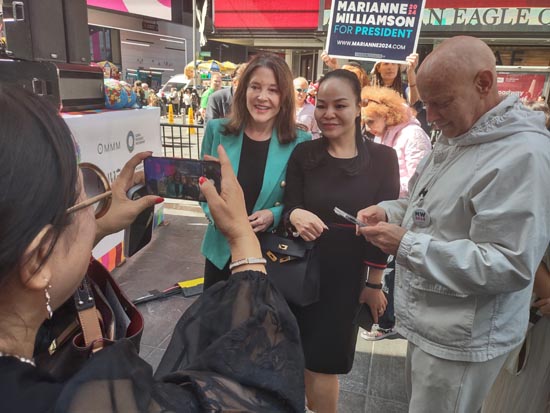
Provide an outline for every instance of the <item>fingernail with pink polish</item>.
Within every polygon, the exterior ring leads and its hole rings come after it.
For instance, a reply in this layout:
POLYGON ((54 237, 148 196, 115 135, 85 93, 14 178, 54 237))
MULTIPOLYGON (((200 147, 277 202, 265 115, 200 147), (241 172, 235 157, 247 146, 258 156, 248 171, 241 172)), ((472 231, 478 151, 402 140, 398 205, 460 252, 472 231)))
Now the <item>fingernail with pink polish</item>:
POLYGON ((159 204, 165 201, 165 199, 161 197, 157 197, 156 201, 155 199, 155 204, 159 204))
POLYGON ((205 184, 203 183, 207 181, 207 178, 203 176, 201 176, 198 181, 200 185, 205 184))

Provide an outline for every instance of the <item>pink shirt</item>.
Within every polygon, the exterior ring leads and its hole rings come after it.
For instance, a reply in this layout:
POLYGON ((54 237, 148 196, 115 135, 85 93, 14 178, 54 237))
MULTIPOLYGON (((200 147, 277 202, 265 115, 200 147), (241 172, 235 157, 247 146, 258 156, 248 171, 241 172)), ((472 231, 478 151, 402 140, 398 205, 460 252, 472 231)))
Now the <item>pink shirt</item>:
POLYGON ((306 101, 305 100, 303 108, 296 107, 296 122, 301 124, 307 127, 308 131, 312 134, 312 139, 316 139, 320 137, 320 131, 317 125, 314 115, 315 106, 306 101))
POLYGON ((382 144, 392 147, 397 152, 400 176, 400 198, 408 197, 408 182, 413 175, 420 160, 431 152, 431 142, 429 137, 424 131, 416 118, 411 118, 411 120, 394 126, 388 127, 385 134, 381 139, 382 144))

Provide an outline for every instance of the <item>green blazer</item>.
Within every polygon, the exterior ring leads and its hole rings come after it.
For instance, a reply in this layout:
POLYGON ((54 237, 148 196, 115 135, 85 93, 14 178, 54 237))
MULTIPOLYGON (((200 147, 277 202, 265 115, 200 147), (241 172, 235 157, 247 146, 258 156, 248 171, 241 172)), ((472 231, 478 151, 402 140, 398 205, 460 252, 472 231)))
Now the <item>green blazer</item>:
MULTIPOLYGON (((311 134, 300 130, 297 131, 297 139, 293 142, 281 145, 278 140, 276 130, 274 130, 270 141, 263 182, 261 190, 255 205, 253 211, 268 209, 273 212, 274 220, 273 226, 269 230, 277 227, 280 221, 283 209, 282 203, 285 184, 286 169, 289 157, 297 144, 311 139, 311 134)), ((238 136, 230 135, 225 135, 221 133, 225 119, 213 119, 208 122, 203 139, 201 151, 201 159, 207 154, 218 157, 217 147, 220 143, 224 148, 230 160, 236 175, 238 174, 243 138, 243 131, 238 136)), ((223 234, 216 229, 215 224, 206 203, 200 203, 208 219, 209 223, 202 245, 201 251, 204 256, 220 269, 224 267, 230 258, 230 249, 227 241, 223 234)))

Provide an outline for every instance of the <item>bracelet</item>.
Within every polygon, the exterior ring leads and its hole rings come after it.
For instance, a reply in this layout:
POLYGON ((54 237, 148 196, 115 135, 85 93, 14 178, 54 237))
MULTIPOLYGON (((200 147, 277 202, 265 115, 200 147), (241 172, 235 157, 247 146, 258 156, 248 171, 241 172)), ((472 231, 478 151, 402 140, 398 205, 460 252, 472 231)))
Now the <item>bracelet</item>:
POLYGON ((249 264, 264 264, 264 266, 267 262, 265 258, 256 258, 250 257, 252 258, 246 258, 231 262, 229 265, 229 270, 232 270, 237 267, 249 264))
POLYGON ((414 84, 409 84, 409 88, 415 87, 418 85, 414 84))
POLYGON ((383 286, 382 283, 378 284, 370 283, 371 282, 366 282, 366 287, 374 289, 378 289, 381 290, 383 286))

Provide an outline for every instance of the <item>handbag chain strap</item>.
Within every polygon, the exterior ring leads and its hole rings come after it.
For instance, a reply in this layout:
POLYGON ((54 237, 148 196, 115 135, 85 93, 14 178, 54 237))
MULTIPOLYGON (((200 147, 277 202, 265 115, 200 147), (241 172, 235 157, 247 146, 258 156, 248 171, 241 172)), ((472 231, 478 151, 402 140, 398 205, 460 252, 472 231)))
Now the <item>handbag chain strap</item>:
POLYGON ((73 295, 84 340, 86 346, 93 345, 92 351, 95 352, 103 348, 102 338, 103 338, 98 315, 92 290, 86 275, 79 287, 73 295))

